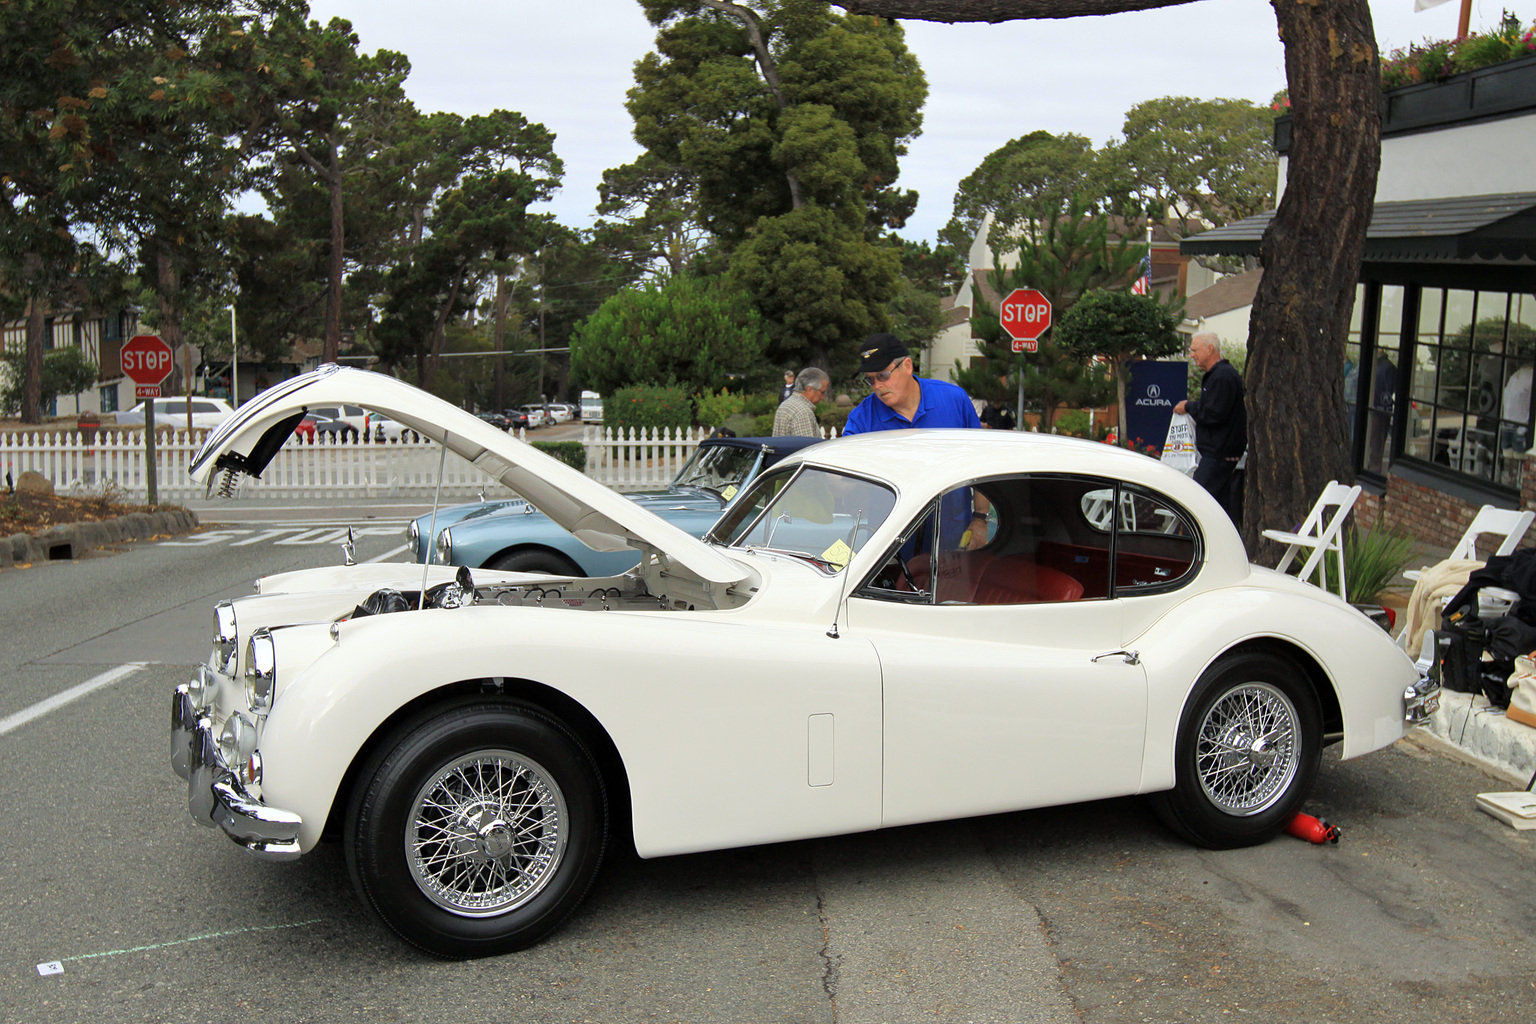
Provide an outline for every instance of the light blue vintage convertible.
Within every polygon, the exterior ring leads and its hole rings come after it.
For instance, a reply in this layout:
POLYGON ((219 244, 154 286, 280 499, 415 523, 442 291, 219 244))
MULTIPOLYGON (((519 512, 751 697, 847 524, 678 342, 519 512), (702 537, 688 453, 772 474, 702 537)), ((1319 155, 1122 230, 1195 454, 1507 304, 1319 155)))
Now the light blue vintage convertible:
MULTIPOLYGON (((516 498, 463 504, 420 516, 407 527, 414 561, 425 562, 430 548, 433 563, 492 569, 583 576, 614 576, 637 566, 640 556, 636 550, 594 551, 525 501, 516 498)), ((702 536, 736 495, 757 476, 783 458, 818 441, 810 437, 718 437, 704 440, 666 489, 631 493, 624 496, 696 537, 702 536)))

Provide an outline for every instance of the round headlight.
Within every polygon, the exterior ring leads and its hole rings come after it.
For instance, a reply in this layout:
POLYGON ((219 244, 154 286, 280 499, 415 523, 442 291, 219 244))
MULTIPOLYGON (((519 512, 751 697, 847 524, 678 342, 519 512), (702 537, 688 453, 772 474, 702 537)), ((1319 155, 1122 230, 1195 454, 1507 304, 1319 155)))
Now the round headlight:
POLYGON ((420 545, 420 526, 414 518, 409 524, 407 528, 408 541, 414 557, 420 545))
POLYGON ((264 714, 271 709, 275 680, 275 646, 269 631, 259 628, 252 634, 247 646, 245 681, 248 708, 255 713, 264 714))
POLYGON ((239 771, 248 763, 255 750, 257 737, 255 726, 244 714, 237 712, 230 715, 220 732, 217 742, 217 752, 222 764, 231 771, 239 771))
POLYGON ((208 707, 212 702, 216 692, 217 680, 213 672, 206 665, 197 665, 188 684, 188 696, 194 708, 201 709, 208 707))
POLYGON ((452 564, 453 544, 450 529, 444 529, 440 534, 436 543, 437 555, 435 561, 439 564, 447 565, 452 564))
POLYGON ((213 645, 215 669, 226 675, 233 675, 235 671, 238 646, 238 631, 235 611, 231 602, 222 601, 215 605, 213 645))

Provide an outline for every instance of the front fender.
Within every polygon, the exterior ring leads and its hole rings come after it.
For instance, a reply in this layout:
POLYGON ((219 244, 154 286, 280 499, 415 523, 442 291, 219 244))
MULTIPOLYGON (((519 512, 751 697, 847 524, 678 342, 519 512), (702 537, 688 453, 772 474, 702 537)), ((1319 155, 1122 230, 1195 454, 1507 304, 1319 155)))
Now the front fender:
POLYGON ((1174 751, 1183 710, 1196 681, 1223 654, 1246 644, 1286 645, 1316 663, 1341 710, 1344 734, 1342 757, 1350 758, 1390 745, 1405 734, 1403 691, 1418 679, 1414 664, 1380 627, 1330 593, 1249 586, 1217 589, 1191 598, 1179 608, 1176 627, 1167 618, 1133 642, 1147 669, 1149 688, 1147 735, 1142 792, 1170 789, 1175 783, 1174 751))
POLYGON ((318 840, 346 772, 373 735, 401 708, 423 695, 457 682, 515 674, 536 679, 557 670, 558 618, 584 618, 584 613, 504 609, 434 609, 360 618, 336 624, 336 643, 287 683, 264 725, 260 745, 264 768, 263 800, 302 815, 299 847, 307 852, 318 840), (537 642, 521 643, 507 631, 514 619, 537 642))
POLYGON ((476 679, 511 678, 533 681, 568 696, 598 721, 617 751, 628 780, 636 848, 645 857, 877 828, 880 820, 880 677, 878 661, 870 644, 830 640, 824 631, 786 621, 749 624, 725 613, 647 612, 484 606, 368 617, 337 624, 337 643, 286 686, 266 722, 261 738, 263 800, 301 815, 300 849, 314 846, 357 756, 400 708, 442 688, 476 679), (808 723, 836 720, 836 743, 827 742, 835 785, 808 784, 808 723))

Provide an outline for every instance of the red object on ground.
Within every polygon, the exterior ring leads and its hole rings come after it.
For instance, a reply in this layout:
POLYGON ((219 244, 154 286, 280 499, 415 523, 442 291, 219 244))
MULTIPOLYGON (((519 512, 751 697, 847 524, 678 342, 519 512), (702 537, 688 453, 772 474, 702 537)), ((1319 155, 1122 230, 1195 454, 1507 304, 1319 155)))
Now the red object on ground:
POLYGON ((1299 812, 1287 825, 1285 831, 1290 834, 1315 844, 1338 843, 1340 836, 1340 829, 1324 820, 1299 812))

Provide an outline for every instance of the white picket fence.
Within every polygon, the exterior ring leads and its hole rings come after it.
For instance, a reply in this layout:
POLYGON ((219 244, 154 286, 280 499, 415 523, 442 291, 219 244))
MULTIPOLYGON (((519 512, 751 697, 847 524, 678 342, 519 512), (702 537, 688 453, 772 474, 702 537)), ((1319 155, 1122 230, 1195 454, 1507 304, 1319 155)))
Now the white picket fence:
MULTIPOLYGON (((439 445, 424 441, 377 443, 353 441, 305 443, 293 438, 281 449, 259 479, 241 479, 237 493, 240 498, 294 498, 423 497, 433 495, 441 466, 443 496, 466 499, 500 489, 485 474, 451 452, 444 459, 439 445)), ((29 469, 44 475, 60 491, 91 492, 112 489, 142 501, 148 495, 143 431, 108 431, 97 432, 89 444, 79 432, 0 434, 0 469, 16 477, 29 469)), ((581 439, 587 453, 586 474, 620 491, 663 486, 676 475, 708 431, 701 428, 678 432, 646 431, 616 435, 596 426, 586 426, 581 439)), ((159 433, 155 460, 158 499, 173 502, 204 497, 204 490, 189 479, 188 468, 207 432, 159 433)), ((520 439, 538 441, 540 437, 518 430, 520 439)))

